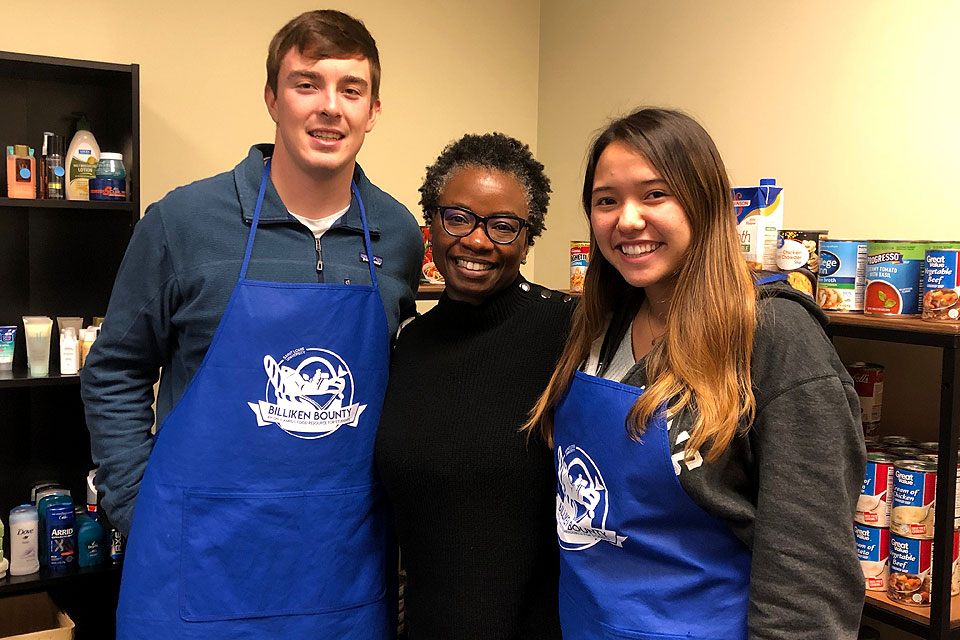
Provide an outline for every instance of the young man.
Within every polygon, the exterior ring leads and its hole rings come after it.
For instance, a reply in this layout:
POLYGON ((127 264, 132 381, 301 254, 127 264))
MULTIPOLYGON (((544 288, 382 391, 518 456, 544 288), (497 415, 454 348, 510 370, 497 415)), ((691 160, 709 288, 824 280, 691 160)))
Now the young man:
POLYGON ((129 536, 117 618, 119 638, 214 638, 257 637, 365 640, 391 637, 394 625, 385 579, 391 567, 381 490, 373 475, 373 440, 385 389, 389 343, 401 319, 411 316, 423 250, 417 222, 404 207, 372 184, 356 163, 357 152, 379 116, 379 58, 374 40, 360 21, 338 11, 312 11, 295 18, 277 33, 269 48, 265 102, 276 127, 275 145, 256 145, 234 170, 178 189, 151 206, 136 228, 118 275, 102 331, 82 371, 82 392, 104 506, 110 518, 129 536), (152 387, 163 369, 156 405, 156 435, 152 435, 152 387))

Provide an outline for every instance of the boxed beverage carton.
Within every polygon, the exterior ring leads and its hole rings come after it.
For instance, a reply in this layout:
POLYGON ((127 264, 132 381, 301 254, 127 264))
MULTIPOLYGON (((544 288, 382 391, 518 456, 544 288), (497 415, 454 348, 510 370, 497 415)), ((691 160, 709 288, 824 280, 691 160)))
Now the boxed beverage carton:
POLYGON ((751 268, 777 271, 776 261, 779 230, 783 227, 783 187, 777 187, 774 178, 760 179, 760 186, 750 187, 737 187, 732 190, 738 228, 743 256, 751 268))

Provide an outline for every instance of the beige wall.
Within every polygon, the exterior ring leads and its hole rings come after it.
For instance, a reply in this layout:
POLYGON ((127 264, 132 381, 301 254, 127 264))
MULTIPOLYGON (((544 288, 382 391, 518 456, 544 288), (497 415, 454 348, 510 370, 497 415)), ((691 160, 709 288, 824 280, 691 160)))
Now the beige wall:
MULTIPOLYGON (((0 0, 0 50, 141 65, 141 126, 142 200, 144 207, 178 185, 234 167, 254 142, 272 141, 274 128, 263 102, 266 51, 270 38, 286 21, 301 12, 319 7, 316 2, 199 0, 97 5, 92 11, 75 4, 57 5, 55 17, 50 15, 50 5, 0 0)), ((375 182, 407 205, 419 217, 417 190, 425 169, 446 143, 467 132, 503 131, 536 146, 539 0, 444 0, 357 0, 330 4, 363 20, 377 40, 381 55, 383 115, 361 151, 360 161, 375 182)))
POLYGON ((544 238, 539 243, 535 279, 558 288, 568 283, 568 241, 586 238, 587 229, 578 201, 585 151, 592 133, 608 119, 643 103, 681 108, 698 118, 714 136, 735 184, 755 185, 760 177, 776 177, 785 188, 785 227, 829 229, 834 237, 960 238, 960 207, 956 204, 960 170, 960 4, 951 0, 922 0, 906 3, 895 0, 806 1, 609 0, 591 5, 580 0, 552 0, 541 5, 538 153, 553 179, 555 191, 544 238))

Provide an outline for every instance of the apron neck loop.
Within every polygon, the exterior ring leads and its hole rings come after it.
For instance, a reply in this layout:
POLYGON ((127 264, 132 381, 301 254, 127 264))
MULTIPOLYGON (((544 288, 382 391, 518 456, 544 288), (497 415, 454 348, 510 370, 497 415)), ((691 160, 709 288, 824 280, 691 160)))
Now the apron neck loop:
MULTIPOLYGON (((255 235, 259 220, 267 183, 269 177, 272 158, 269 158, 265 164, 259 188, 257 200, 240 272, 240 280, 245 279, 252 251, 255 235)), ((358 203, 360 210, 366 252, 373 286, 379 288, 375 272, 374 257, 364 205, 355 182, 351 180, 351 190, 358 203)))

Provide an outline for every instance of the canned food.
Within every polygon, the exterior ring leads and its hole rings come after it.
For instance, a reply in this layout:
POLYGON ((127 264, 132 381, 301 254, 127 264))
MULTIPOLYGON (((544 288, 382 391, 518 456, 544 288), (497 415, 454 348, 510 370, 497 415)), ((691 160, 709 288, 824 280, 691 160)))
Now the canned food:
POLYGON ((862 424, 865 431, 874 431, 878 428, 881 417, 882 398, 884 374, 884 366, 880 364, 860 362, 845 365, 853 381, 855 389, 860 399, 862 424))
POLYGON ((46 528, 44 541, 46 546, 47 565, 54 571, 62 571, 72 568, 75 564, 76 535, 74 528, 74 507, 72 503, 51 505, 46 510, 46 528))
POLYGON ((938 452, 939 443, 935 441, 931 441, 929 442, 921 442, 916 445, 916 448, 926 451, 935 453, 938 452))
POLYGON ((889 527, 892 504, 895 459, 885 454, 870 454, 867 461, 865 477, 858 500, 855 515, 856 522, 874 527, 889 527))
MULTIPOLYGON (((891 600, 913 606, 925 606, 930 604, 932 592, 932 572, 934 544, 932 540, 901 537, 891 532, 890 538, 888 596, 891 600)), ((951 595, 960 595, 960 575, 958 575, 958 548, 960 541, 960 532, 955 531, 953 537, 951 595)))
POLYGON ((776 258, 776 263, 779 270, 787 273, 788 283, 794 288, 810 295, 815 296, 820 257, 820 242, 826 239, 828 232, 824 230, 780 230, 778 234, 776 258))
POLYGON ((889 446, 915 446, 918 442, 917 440, 899 435, 880 436, 880 441, 889 446))
POLYGON ((589 264, 590 250, 590 242, 571 241, 570 246, 570 292, 582 293, 584 285, 586 273, 589 264))
POLYGON ((864 308, 864 297, 866 280, 867 242, 858 240, 833 240, 827 239, 820 242, 820 258, 818 276, 817 300, 820 307, 825 310, 837 312, 862 312, 864 308))
POLYGON ((887 447, 886 453, 897 460, 917 460, 922 455, 929 452, 915 447, 887 447))
POLYGON ((915 316, 921 313, 921 292, 923 285, 925 255, 927 242, 923 241, 881 241, 873 240, 868 243, 864 313, 885 316, 915 316))
POLYGON ((884 591, 888 589, 890 532, 887 528, 873 527, 855 523, 854 528, 858 556, 864 576, 866 590, 884 591))
POLYGON ((925 272, 922 319, 932 321, 944 321, 955 322, 960 321, 960 281, 958 281, 958 267, 960 267, 960 250, 931 250, 927 249, 925 257, 925 272))
POLYGON ((914 460, 899 460, 895 462, 894 477, 893 507, 890 523, 891 532, 901 536, 929 539, 933 537, 934 529, 936 483, 936 464, 914 460))

